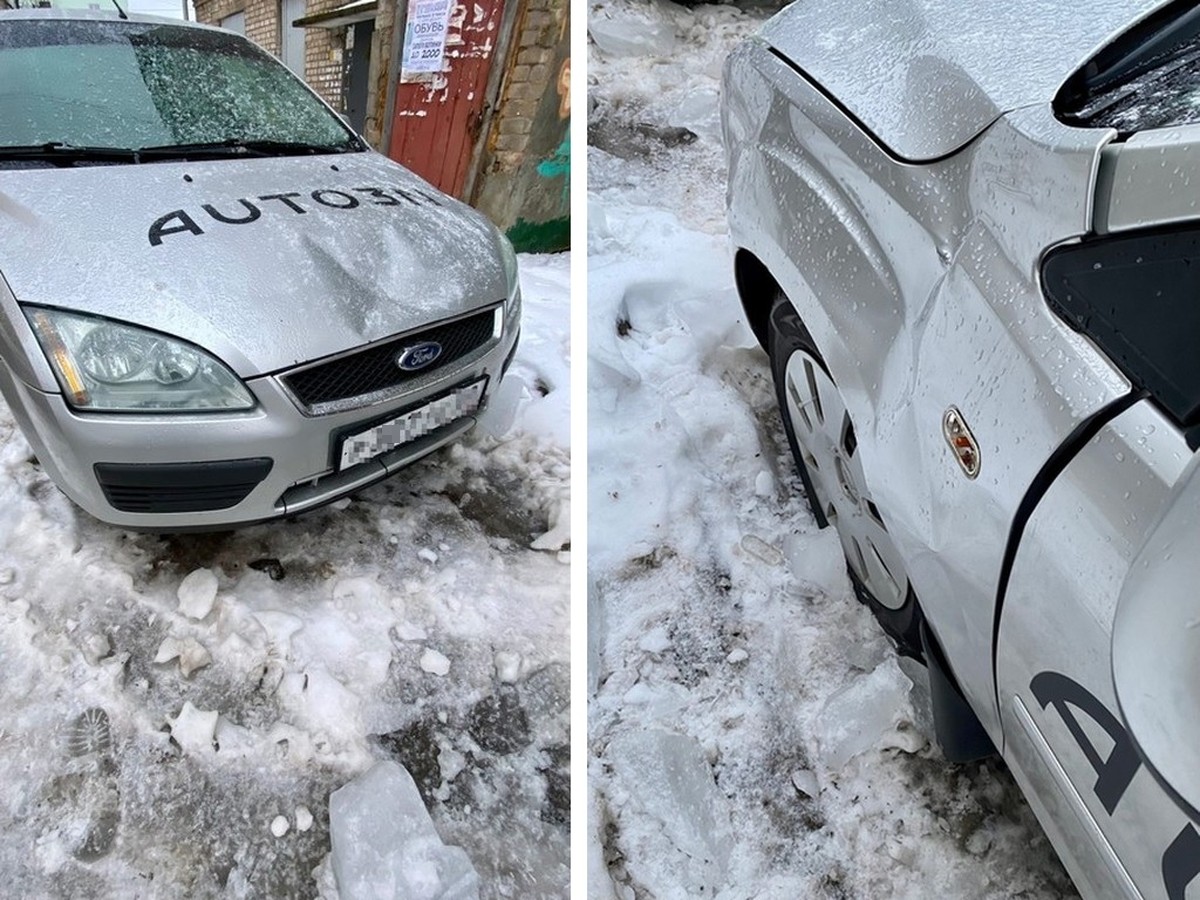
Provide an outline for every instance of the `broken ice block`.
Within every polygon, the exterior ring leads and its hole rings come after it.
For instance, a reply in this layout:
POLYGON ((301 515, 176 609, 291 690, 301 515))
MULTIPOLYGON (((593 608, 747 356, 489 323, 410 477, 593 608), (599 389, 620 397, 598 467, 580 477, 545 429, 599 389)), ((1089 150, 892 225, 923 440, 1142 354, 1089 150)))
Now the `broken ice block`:
POLYGON ((829 697, 817 721, 820 756, 826 767, 836 772, 855 756, 877 746, 897 747, 911 752, 918 748, 900 737, 896 730, 901 723, 911 723, 913 716, 909 695, 912 683, 899 667, 894 656, 890 656, 870 673, 858 676, 852 682, 829 697))
POLYGON ((333 869, 341 900, 376 900, 380 898, 406 898, 410 900, 479 900, 479 879, 463 849, 443 844, 410 773, 397 763, 385 760, 331 794, 329 803, 333 869))
POLYGON ((716 785, 710 765, 699 742, 692 737, 657 729, 623 732, 608 745, 615 778, 635 795, 636 815, 641 818, 649 835, 639 865, 658 870, 649 883, 659 876, 672 879, 690 897, 714 897, 723 889, 727 878, 732 837, 727 800, 716 785))
POLYGON ((655 3, 621 6, 612 4, 608 8, 593 12, 588 21, 588 33, 602 53, 615 57, 627 56, 666 56, 674 50, 676 42, 675 25, 671 12, 672 3, 655 3))

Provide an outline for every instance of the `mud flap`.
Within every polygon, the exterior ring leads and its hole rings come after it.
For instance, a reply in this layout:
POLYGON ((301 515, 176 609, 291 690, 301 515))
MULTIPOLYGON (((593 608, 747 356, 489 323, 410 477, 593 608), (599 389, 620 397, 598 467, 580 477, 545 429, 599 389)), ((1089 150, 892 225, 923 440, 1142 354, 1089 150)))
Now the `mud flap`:
POLYGON ((992 741, 959 688, 941 648, 926 621, 920 623, 920 636, 929 673, 931 703, 937 740, 946 759, 954 763, 963 763, 995 755, 996 751, 992 741))

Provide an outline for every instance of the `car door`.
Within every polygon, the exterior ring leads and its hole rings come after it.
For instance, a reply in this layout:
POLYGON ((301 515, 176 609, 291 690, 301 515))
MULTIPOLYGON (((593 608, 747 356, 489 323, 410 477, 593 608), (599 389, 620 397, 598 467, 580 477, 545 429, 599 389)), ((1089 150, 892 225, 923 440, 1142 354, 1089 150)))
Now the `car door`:
MULTIPOLYGON (((1061 265, 1048 256, 1046 287, 1061 313, 1124 368, 1140 399, 1106 424, 1078 451, 1036 504, 1013 561, 1012 575, 1003 601, 998 646, 998 695, 1006 733, 1006 756, 1079 884, 1097 896, 1137 896, 1182 900, 1200 890, 1200 834, 1169 785, 1149 764, 1127 713, 1131 703, 1142 706, 1160 672, 1170 672, 1182 689, 1171 704, 1159 703, 1153 714, 1172 726, 1200 721, 1192 679, 1200 666, 1200 649, 1186 642, 1173 649, 1151 630, 1126 648, 1125 659, 1137 652, 1132 674, 1126 674, 1123 694, 1114 679, 1114 633, 1121 609, 1139 603, 1148 615, 1167 615, 1169 595, 1131 600, 1125 586, 1171 562, 1173 554, 1195 557, 1197 549, 1186 537, 1166 535, 1161 551, 1147 543, 1157 524, 1172 509, 1200 498, 1196 427, 1200 407, 1200 364, 1193 345, 1200 333, 1194 298, 1200 282, 1189 273, 1200 265, 1200 221, 1187 182, 1200 170, 1200 125, 1137 134, 1104 150, 1096 206, 1097 237, 1085 244, 1063 246, 1061 265)), ((1192 595, 1176 604, 1176 629, 1193 627, 1198 609, 1192 595)), ((1200 769, 1200 755, 1194 742, 1176 740, 1166 751, 1200 769)))

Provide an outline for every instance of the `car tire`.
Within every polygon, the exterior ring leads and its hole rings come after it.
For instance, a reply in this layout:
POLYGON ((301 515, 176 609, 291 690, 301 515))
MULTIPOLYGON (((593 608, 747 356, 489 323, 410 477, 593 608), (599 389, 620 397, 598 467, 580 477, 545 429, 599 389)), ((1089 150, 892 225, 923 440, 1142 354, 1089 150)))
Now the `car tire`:
POLYGON ((835 526, 842 544, 850 579, 858 599, 872 611, 901 654, 923 661, 920 606, 894 542, 888 533, 884 515, 867 494, 853 424, 823 358, 791 302, 780 291, 773 303, 769 318, 767 345, 780 411, 792 456, 798 469, 810 507, 818 527, 835 526))

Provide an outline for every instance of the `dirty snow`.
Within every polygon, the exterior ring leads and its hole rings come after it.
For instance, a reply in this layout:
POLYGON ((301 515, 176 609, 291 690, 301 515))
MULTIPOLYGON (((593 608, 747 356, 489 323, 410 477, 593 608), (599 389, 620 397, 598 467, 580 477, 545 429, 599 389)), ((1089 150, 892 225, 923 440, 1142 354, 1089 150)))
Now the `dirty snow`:
POLYGON ((521 256, 525 308, 522 343, 499 402, 467 438, 340 505, 297 518, 221 534, 164 536, 130 533, 98 523, 72 506, 45 476, 5 406, 0 407, 0 770, 0 874, 14 896, 164 897, 337 896, 330 836, 330 795, 385 760, 406 767, 441 842, 462 849, 484 898, 562 898, 568 881, 568 545, 569 391, 569 258, 521 256))
POLYGON ((724 161, 716 122, 720 67, 731 46, 761 25, 767 11, 612 0, 591 4, 594 43, 589 47, 589 640, 589 900, 840 897, 1058 898, 1075 892, 1009 774, 996 762, 951 767, 933 747, 920 668, 899 663, 867 610, 855 601, 834 533, 815 529, 780 426, 766 358, 740 320, 724 218, 724 161))

